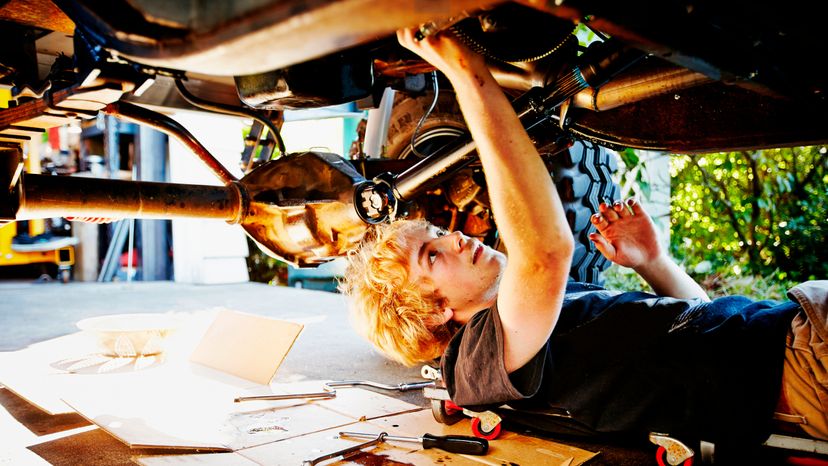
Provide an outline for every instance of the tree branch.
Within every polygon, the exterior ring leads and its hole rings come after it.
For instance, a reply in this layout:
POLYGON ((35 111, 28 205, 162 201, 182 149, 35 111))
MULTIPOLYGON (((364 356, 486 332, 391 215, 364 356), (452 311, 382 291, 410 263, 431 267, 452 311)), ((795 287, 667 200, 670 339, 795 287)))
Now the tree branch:
POLYGON ((729 199, 726 186, 718 180, 711 176, 698 162, 695 158, 691 157, 695 167, 699 170, 706 185, 722 202, 730 220, 732 226, 738 237, 747 248, 748 254, 752 259, 751 248, 750 242, 741 230, 735 211, 732 204, 729 199))

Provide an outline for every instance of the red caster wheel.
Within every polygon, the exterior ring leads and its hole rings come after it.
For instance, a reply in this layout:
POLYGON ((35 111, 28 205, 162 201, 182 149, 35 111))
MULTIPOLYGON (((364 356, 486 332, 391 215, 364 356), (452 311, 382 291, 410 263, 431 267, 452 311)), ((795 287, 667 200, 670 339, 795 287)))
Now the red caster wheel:
POLYGON ((436 421, 448 425, 452 425, 463 419, 462 409, 460 408, 452 402, 447 400, 442 400, 432 399, 431 402, 432 414, 436 421))
POLYGON ((473 433, 476 437, 483 438, 488 440, 492 440, 496 439, 499 435, 501 431, 501 423, 498 423, 489 431, 484 430, 481 424, 481 418, 473 418, 471 422, 471 428, 473 433))
MULTIPOLYGON (((656 461, 659 466, 668 466, 671 464, 666 461, 667 452, 666 448, 662 446, 659 446, 656 452, 656 461)), ((680 464, 683 466, 692 466, 693 462, 693 458, 692 457, 685 460, 680 464)))

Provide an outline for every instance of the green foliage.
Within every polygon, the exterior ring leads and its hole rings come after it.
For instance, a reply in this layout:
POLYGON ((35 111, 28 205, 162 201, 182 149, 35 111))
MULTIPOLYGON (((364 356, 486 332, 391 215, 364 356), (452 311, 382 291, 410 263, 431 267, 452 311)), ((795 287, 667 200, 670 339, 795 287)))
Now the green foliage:
POLYGON ((652 182, 651 175, 648 164, 653 160, 652 152, 650 156, 642 156, 640 152, 631 148, 627 148, 617 153, 624 167, 619 173, 620 177, 618 181, 622 192, 622 198, 635 197, 642 199, 650 200, 652 195, 652 182))
POLYGON ((713 271, 729 276, 756 275, 770 277, 778 282, 800 281, 828 277, 828 160, 825 147, 815 146, 673 157, 671 167, 672 177, 671 254, 694 266, 698 276, 713 271))
MULTIPOLYGON (((766 276, 739 275, 729 272, 730 268, 724 268, 723 271, 697 277, 701 286, 711 298, 726 296, 739 295, 756 300, 774 300, 781 301, 786 299, 786 291, 798 283, 796 280, 778 279, 780 274, 778 270, 766 276)), ((653 293, 652 289, 634 270, 616 265, 612 265, 604 274, 605 282, 603 286, 607 289, 629 291, 641 291, 653 293)))
POLYGON ((740 295, 756 300, 785 300, 787 290, 796 285, 799 281, 779 278, 781 272, 777 270, 765 276, 756 276, 736 275, 726 269, 722 272, 714 273, 701 279, 700 284, 707 292, 710 297, 714 298, 723 296, 740 295))
POLYGON ((604 272, 604 277, 605 281, 603 285, 606 289, 628 291, 641 291, 653 293, 652 288, 632 269, 614 264, 604 272))
POLYGON ((250 281, 256 282, 267 283, 271 285, 283 285, 287 283, 287 264, 279 260, 273 258, 264 253, 250 238, 247 238, 249 254, 247 258, 247 265, 250 281))

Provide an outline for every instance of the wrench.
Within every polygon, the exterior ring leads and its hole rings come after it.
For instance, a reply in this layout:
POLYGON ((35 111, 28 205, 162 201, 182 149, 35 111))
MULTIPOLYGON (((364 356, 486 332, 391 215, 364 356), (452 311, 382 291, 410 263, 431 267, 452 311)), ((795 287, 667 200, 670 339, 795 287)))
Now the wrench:
POLYGON ((342 387, 366 386, 386 390, 406 391, 428 387, 435 387, 435 381, 424 382, 402 383, 395 385, 384 384, 370 381, 356 380, 352 380, 348 381, 334 381, 326 383, 325 386, 331 388, 342 387))

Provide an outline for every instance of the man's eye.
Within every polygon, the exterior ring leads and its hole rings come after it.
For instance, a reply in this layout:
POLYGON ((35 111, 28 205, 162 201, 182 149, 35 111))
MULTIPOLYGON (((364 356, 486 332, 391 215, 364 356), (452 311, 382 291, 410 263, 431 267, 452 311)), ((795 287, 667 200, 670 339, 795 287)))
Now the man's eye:
POLYGON ((435 263, 437 256, 437 251, 430 251, 428 254, 428 261, 430 265, 433 265, 435 263))
POLYGON ((446 235, 448 233, 444 230, 440 229, 438 229, 436 235, 437 237, 441 237, 446 235))

